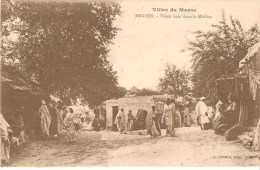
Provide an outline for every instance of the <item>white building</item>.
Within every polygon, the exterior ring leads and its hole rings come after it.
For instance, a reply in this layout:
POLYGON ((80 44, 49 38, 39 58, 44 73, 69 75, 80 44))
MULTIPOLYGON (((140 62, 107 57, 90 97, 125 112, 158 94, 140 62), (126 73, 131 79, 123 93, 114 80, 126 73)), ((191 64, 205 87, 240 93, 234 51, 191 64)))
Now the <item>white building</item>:
POLYGON ((152 96, 140 96, 126 97, 117 99, 107 100, 106 103, 106 125, 107 129, 114 129, 116 125, 114 124, 115 118, 119 110, 119 109, 123 108, 126 115, 127 113, 128 115, 128 111, 131 109, 134 116, 137 114, 138 110, 142 109, 150 112, 152 104, 153 105, 155 105, 157 110, 161 113, 163 111, 163 107, 167 97, 169 97, 170 96, 162 95, 156 95, 152 96))

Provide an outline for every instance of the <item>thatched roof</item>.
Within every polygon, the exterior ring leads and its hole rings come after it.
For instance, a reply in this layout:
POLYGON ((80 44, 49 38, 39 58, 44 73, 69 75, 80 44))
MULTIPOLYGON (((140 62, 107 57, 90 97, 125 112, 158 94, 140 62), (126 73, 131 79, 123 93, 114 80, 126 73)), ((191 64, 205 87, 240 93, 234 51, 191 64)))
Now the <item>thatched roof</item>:
POLYGON ((2 66, 1 73, 1 83, 2 87, 3 87, 7 86, 16 91, 20 91, 27 92, 33 95, 46 96, 47 94, 42 90, 39 87, 36 83, 32 81, 27 79, 24 77, 17 71, 12 67, 8 66, 2 66))

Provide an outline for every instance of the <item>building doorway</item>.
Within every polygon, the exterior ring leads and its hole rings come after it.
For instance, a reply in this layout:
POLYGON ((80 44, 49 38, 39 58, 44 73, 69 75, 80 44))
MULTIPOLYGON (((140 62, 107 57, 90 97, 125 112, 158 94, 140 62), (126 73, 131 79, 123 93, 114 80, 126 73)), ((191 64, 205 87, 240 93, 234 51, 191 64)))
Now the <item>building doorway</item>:
POLYGON ((114 125, 115 119, 118 113, 118 108, 120 107, 116 106, 112 106, 112 115, 113 113, 112 118, 112 131, 117 131, 117 126, 115 123, 114 125))

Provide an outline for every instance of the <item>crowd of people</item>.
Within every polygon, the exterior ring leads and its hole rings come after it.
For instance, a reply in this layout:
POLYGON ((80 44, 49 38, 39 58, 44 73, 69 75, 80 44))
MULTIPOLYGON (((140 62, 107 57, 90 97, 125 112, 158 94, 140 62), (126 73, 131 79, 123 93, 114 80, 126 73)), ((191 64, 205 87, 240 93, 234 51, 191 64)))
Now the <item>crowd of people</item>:
MULTIPOLYGON (((80 112, 76 111, 71 107, 69 107, 52 102, 47 104, 45 100, 41 100, 41 105, 38 111, 35 115, 35 136, 42 140, 54 139, 58 137, 62 129, 66 129, 66 136, 69 143, 75 143, 79 130, 81 129, 84 122, 91 122, 95 131, 99 131, 104 126, 105 122, 100 119, 97 113, 95 117, 87 116, 88 112, 80 112)), ((227 103, 220 101, 217 103, 215 111, 211 111, 205 102, 206 98, 205 97, 201 97, 195 107, 195 114, 197 118, 197 123, 201 130, 214 129, 216 134, 225 134, 226 137, 230 134, 229 129, 235 125, 238 121, 237 106, 231 94, 229 93, 227 103)), ((151 108, 146 117, 145 124, 146 124, 147 134, 154 138, 162 136, 162 129, 166 129, 166 136, 172 137, 175 136, 176 120, 177 116, 184 126, 190 127, 193 122, 188 108, 183 109, 182 114, 176 107, 176 105, 173 99, 167 98, 163 108, 162 113, 157 110, 155 105, 152 105, 151 108)), ((11 127, 9 124, 0 112, 0 141, 1 145, 0 154, 0 163, 8 163, 10 156, 10 145, 15 143, 18 144, 24 142, 24 124, 21 114, 23 108, 21 106, 11 118, 11 127)), ((125 115, 124 108, 120 108, 114 122, 117 126, 119 133, 126 134, 128 130, 130 133, 133 131, 134 123, 136 120, 131 109, 125 115)))
MULTIPOLYGON (((174 102, 169 98, 167 98, 166 102, 163 109, 163 113, 162 114, 157 111, 155 105, 152 105, 151 108, 146 117, 146 122, 147 134, 155 138, 160 136, 162 135, 161 130, 162 129, 166 129, 166 136, 174 136, 175 134, 175 122, 176 110, 174 102)), ((134 117, 131 110, 130 109, 127 115, 124 112, 124 108, 121 108, 118 113, 116 117, 114 122, 117 126, 118 131, 122 134, 126 134, 128 130, 129 131, 132 132, 134 123, 134 117)))
MULTIPOLYGON (((225 135, 226 138, 229 138, 230 134, 241 129, 235 125, 237 124, 238 120, 237 106, 233 98, 232 93, 227 96, 228 99, 226 103, 219 101, 216 106, 215 109, 206 105, 206 97, 201 97, 197 103, 195 107, 195 113, 197 120, 197 124, 200 128, 202 130, 214 129, 215 133, 225 135)), ((174 100, 167 98, 163 109, 163 114, 159 113, 154 104, 151 108, 146 117, 146 122, 147 134, 155 138, 163 135, 162 134, 161 129, 166 129, 166 136, 175 136, 175 128, 180 127, 176 124, 181 124, 180 126, 190 127, 194 122, 192 118, 188 108, 184 108, 182 112, 177 109, 174 100), (180 118, 180 123, 178 122, 180 118)), ((129 130, 131 133, 133 127, 134 117, 131 110, 129 110, 128 114, 124 114, 124 108, 121 108, 118 113, 116 117, 114 122, 117 126, 118 131, 122 134, 126 134, 129 130)))
MULTIPOLYGON (((27 133, 36 139, 41 140, 55 140, 60 134, 62 129, 66 129, 66 136, 67 142, 71 143, 75 143, 77 135, 82 126, 83 123, 92 123, 94 118, 93 115, 88 112, 83 110, 79 111, 75 111, 72 107, 68 106, 52 101, 51 100, 48 104, 45 100, 41 100, 41 105, 35 113, 33 120, 34 124, 32 128, 32 134, 27 133)), ((24 128, 25 124, 22 117, 24 110, 23 106, 18 106, 13 115, 11 115, 7 121, 1 113, 0 114, 0 164, 8 164, 12 150, 15 151, 17 147, 21 146, 25 141, 25 135, 24 128)))
POLYGON ((37 130, 36 133, 40 139, 48 139, 57 138, 59 135, 62 128, 66 129, 66 134, 68 142, 73 143, 75 143, 77 135, 79 131, 82 127, 83 123, 86 121, 87 117, 85 112, 79 112, 75 111, 72 107, 70 107, 59 105, 58 107, 56 103, 50 103, 47 105, 45 100, 41 100, 41 105, 38 112, 36 116, 35 126, 37 130))

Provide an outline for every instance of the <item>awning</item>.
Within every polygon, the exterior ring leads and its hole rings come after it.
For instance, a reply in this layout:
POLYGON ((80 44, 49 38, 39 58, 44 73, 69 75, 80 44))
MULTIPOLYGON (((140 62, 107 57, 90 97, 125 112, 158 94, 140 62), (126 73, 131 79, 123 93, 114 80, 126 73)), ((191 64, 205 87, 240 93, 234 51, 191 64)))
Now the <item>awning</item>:
POLYGON ((33 95, 46 96, 46 94, 40 89, 31 85, 23 80, 20 79, 12 80, 9 78, 3 77, 3 74, 1 77, 1 81, 2 85, 6 85, 15 90, 27 92, 33 95))
POLYGON ((239 68, 243 67, 245 65, 246 61, 250 61, 250 58, 254 56, 255 54, 256 53, 257 53, 260 48, 260 42, 258 42, 258 43, 248 49, 248 53, 247 54, 239 63, 239 68))
POLYGON ((247 77, 247 75, 243 74, 231 74, 229 75, 225 75, 216 80, 216 82, 220 81, 233 80, 236 78, 240 78, 243 79, 247 77))

